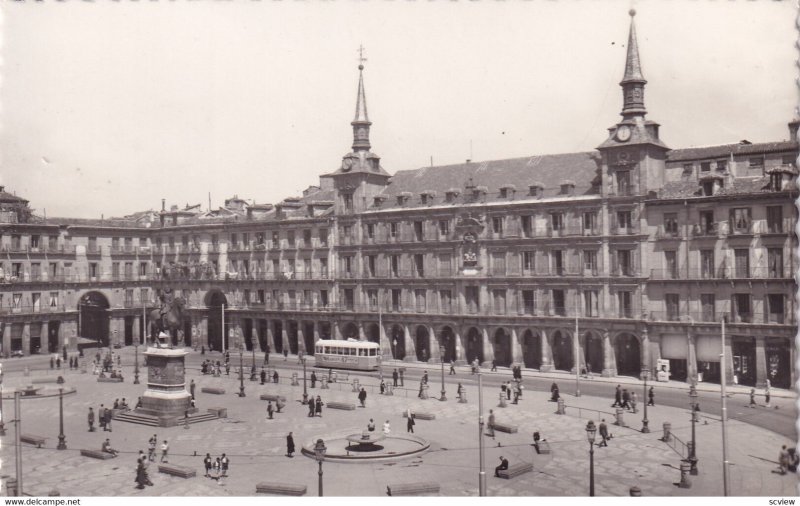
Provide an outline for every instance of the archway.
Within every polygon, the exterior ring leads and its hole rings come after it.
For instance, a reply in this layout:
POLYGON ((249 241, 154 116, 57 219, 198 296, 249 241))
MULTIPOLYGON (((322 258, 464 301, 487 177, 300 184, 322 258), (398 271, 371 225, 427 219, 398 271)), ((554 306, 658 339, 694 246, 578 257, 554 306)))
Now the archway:
POLYGON ((265 319, 258 319, 258 339, 260 350, 265 351, 267 350, 268 321, 265 319))
POLYGON ((638 339, 630 333, 622 333, 615 338, 615 351, 617 367, 617 374, 627 376, 640 377, 641 369, 641 358, 640 345, 638 339))
POLYGON ((254 347, 253 338, 253 319, 249 318, 243 318, 243 335, 245 347, 246 351, 253 351, 254 347))
POLYGON ((586 332, 584 335, 584 359, 588 370, 593 373, 602 373, 604 357, 602 339, 601 337, 592 332, 586 332))
POLYGON ((455 335, 451 327, 445 326, 441 329, 439 337, 440 344, 444 349, 443 359, 445 362, 456 361, 456 342, 455 335))
POLYGON ((484 358, 482 346, 482 337, 480 332, 476 327, 471 327, 467 333, 465 356, 468 363, 472 364, 473 361, 477 359, 479 363, 482 363, 484 358))
POLYGON ((508 367, 512 364, 511 341, 511 336, 502 328, 500 328, 495 331, 494 338, 494 355, 495 361, 498 366, 508 367))
POLYGON ((571 336, 563 331, 557 329, 553 334, 553 343, 552 347, 554 368, 558 370, 563 370, 570 371, 573 366, 573 349, 571 336))
POLYGON ((368 325, 367 330, 367 337, 369 341, 375 343, 380 344, 380 329, 378 324, 373 323, 368 325))
POLYGON ((304 321, 303 324, 303 337, 305 345, 306 354, 310 355, 314 355, 315 343, 314 338, 314 334, 315 326, 313 321, 304 321))
POLYGON ((323 321, 319 323, 319 327, 320 339, 328 340, 332 339, 331 323, 327 321, 323 321))
POLYGON ((218 351, 222 350, 223 337, 223 308, 227 306, 227 300, 224 294, 218 290, 213 290, 206 295, 205 305, 208 307, 207 314, 208 343, 209 349, 218 351))
POLYGON ((275 353, 282 354, 284 349, 283 342, 283 322, 280 320, 273 320, 273 340, 275 348, 275 353))
POLYGON ((391 339, 393 358, 397 360, 401 360, 405 358, 406 351, 405 350, 405 338, 403 328, 399 325, 393 325, 391 329, 391 339))
POLYGON ((347 338, 357 339, 359 338, 359 334, 357 325, 353 322, 349 322, 342 328, 342 335, 343 339, 349 339, 347 338))
POLYGON ((85 294, 79 299, 78 308, 80 315, 80 324, 79 333, 80 337, 86 338, 97 342, 99 347, 109 347, 109 319, 108 315, 109 303, 107 299, 101 292, 96 291, 92 291, 85 294))
POLYGON ((52 320, 48 322, 48 353, 54 353, 58 352, 59 344, 59 339, 60 321, 56 320, 52 320))
POLYGON ((526 330, 523 335, 522 346, 524 367, 538 369, 541 367, 541 336, 535 333, 530 330, 526 330))
POLYGON ((416 328, 416 335, 415 342, 417 359, 423 362, 427 362, 430 357, 430 335, 427 327, 421 325, 416 328))
POLYGON ((298 333, 299 327, 298 322, 294 320, 290 320, 287 324, 287 335, 289 347, 289 353, 294 355, 298 354, 299 345, 298 340, 298 333))

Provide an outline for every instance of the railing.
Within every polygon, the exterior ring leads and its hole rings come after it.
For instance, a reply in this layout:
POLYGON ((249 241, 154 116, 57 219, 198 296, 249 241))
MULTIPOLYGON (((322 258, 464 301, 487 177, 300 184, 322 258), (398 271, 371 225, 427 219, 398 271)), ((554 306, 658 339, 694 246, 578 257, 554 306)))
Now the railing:
POLYGON ((631 186, 615 186, 610 193, 609 191, 609 196, 631 196, 635 195, 634 188, 631 186))
POLYGON ((617 225, 610 228, 613 235, 635 235, 640 233, 639 226, 633 225, 625 227, 617 225))
POLYGON ((41 244, 40 246, 34 247, 26 245, 4 245, 0 246, 0 252, 9 253, 41 253, 43 254, 47 253, 51 254, 70 253, 75 253, 75 247, 71 245, 58 245, 52 246, 48 244, 41 244))
POLYGON ((718 237, 720 228, 718 223, 710 223, 704 224, 695 224, 692 228, 692 237, 718 237))
POLYGON ((725 279, 791 279, 791 269, 788 267, 778 266, 776 267, 760 267, 756 268, 732 267, 720 267, 713 269, 685 269, 681 268, 671 269, 651 269, 650 279, 657 280, 682 280, 689 279, 693 280, 710 279, 718 280, 725 279))
POLYGON ((754 223, 752 221, 740 227, 735 227, 733 222, 729 222, 728 225, 727 235, 752 235, 755 231, 754 223))
POLYGON ((708 311, 652 311, 648 313, 650 321, 659 322, 680 322, 688 324, 707 323, 720 323, 724 317, 731 324, 769 324, 794 325, 795 321, 794 315, 788 312, 780 313, 755 313, 751 312, 747 313, 708 311))
POLYGON ((611 275, 614 277, 634 277, 639 276, 638 271, 632 267, 624 268, 618 267, 613 269, 611 275))
POLYGON ((29 314, 52 313, 61 313, 67 311, 66 306, 62 305, 51 306, 46 304, 41 304, 37 306, 33 305, 20 305, 16 306, 0 307, 0 315, 29 314))
POLYGON ((687 459, 689 455, 689 449, 688 444, 679 439, 674 433, 670 433, 671 435, 670 440, 666 441, 667 446, 674 450, 681 458, 683 460, 687 459))
POLYGON ((656 231, 655 235, 656 239, 681 239, 681 233, 676 229, 672 230, 667 228, 663 226, 659 226, 656 231))

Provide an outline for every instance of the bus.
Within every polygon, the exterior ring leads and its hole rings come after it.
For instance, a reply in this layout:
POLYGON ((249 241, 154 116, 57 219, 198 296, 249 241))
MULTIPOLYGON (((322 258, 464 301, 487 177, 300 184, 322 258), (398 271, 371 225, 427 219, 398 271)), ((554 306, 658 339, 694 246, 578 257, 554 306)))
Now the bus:
POLYGON ((323 368, 334 368, 364 370, 377 370, 381 362, 381 352, 379 344, 373 342, 350 339, 346 340, 319 340, 315 345, 315 366, 323 368))

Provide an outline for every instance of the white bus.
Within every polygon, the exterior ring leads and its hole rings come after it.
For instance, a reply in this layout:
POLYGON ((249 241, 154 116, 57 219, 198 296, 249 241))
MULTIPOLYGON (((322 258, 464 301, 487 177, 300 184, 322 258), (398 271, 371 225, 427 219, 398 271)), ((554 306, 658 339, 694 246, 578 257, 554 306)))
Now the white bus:
POLYGON ((349 339, 347 340, 319 340, 315 345, 315 363, 317 367, 326 368, 335 368, 365 370, 377 370, 381 362, 381 352, 379 344, 372 342, 349 339))

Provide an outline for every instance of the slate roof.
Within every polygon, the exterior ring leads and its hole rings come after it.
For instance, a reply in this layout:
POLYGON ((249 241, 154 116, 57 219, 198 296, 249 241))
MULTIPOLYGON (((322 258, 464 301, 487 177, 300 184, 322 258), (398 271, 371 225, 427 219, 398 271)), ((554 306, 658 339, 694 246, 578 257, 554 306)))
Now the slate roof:
POLYGON ((24 204, 30 202, 27 200, 7 192, 0 186, 0 203, 17 204, 24 204))
POLYGON ((772 142, 747 144, 739 143, 678 149, 674 149, 668 152, 667 157, 667 163, 672 162, 716 158, 723 158, 730 157, 731 153, 735 156, 739 155, 762 154, 770 152, 796 150, 798 149, 798 143, 793 141, 780 141, 772 142))
MULTIPOLYGON (((743 177, 732 179, 725 178, 725 185, 716 192, 714 196, 722 196, 739 195, 759 193, 773 193, 774 191, 769 188, 770 176, 759 176, 757 177, 743 177)), ((689 180, 685 181, 667 182, 658 193, 658 199, 675 199, 699 197, 703 196, 701 184, 694 180, 689 180)))

